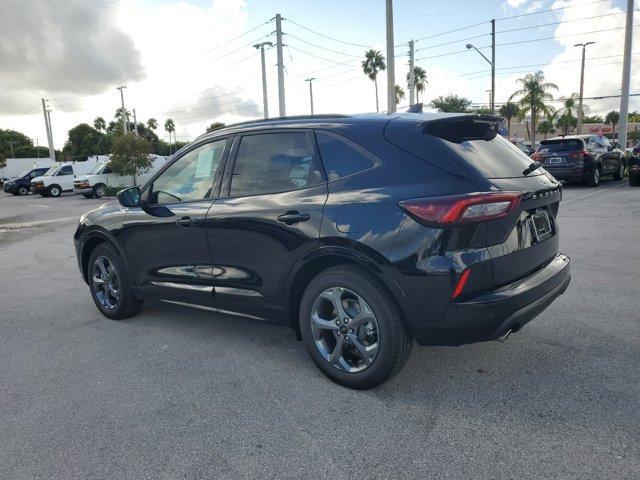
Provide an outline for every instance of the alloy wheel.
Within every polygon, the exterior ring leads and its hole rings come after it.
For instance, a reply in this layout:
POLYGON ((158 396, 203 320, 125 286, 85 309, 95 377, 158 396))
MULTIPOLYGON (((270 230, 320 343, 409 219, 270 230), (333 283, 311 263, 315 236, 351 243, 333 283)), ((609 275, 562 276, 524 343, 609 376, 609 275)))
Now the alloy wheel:
POLYGON ((597 185, 599 184, 600 176, 600 170, 597 168, 595 168, 593 174, 593 181, 595 185, 597 185))
POLYGON ((92 277, 92 281, 96 297, 101 305, 108 310, 112 310, 116 308, 120 300, 120 285, 117 271, 111 260, 105 256, 101 255, 95 259, 93 266, 92 277))
POLYGON ((326 290, 317 297, 312 308, 310 321, 312 334, 316 347, 324 359, 337 369, 351 373, 363 371, 373 363, 378 353, 380 341, 380 334, 377 321, 372 310, 362 297, 348 289, 340 287, 334 287, 326 290))
POLYGON ((58 197, 60 194, 60 190, 56 187, 52 187, 50 191, 51 196, 56 197, 58 197))
POLYGON ((104 196, 104 189, 102 186, 98 186, 100 187, 97 187, 95 193, 98 198, 100 198, 104 196))
POLYGON ((28 194, 28 189, 25 187, 20 187, 18 190, 19 195, 24 196, 28 194))

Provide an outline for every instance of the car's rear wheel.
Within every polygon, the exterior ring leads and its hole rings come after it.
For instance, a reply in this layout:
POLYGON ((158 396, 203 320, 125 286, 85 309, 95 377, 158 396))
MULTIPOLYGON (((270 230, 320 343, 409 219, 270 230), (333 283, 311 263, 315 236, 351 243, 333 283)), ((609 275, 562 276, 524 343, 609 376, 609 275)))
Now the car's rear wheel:
POLYGON ((613 174, 613 179, 618 181, 623 179, 624 175, 625 166, 623 162, 621 162, 617 172, 613 174))
POLYGON ((23 196, 24 196, 28 195, 29 189, 25 186, 20 186, 17 191, 18 195, 23 196))
POLYGON ((389 292, 372 276, 362 269, 352 266, 341 266, 328 269, 312 280, 305 291, 300 306, 299 325, 304 343, 313 361, 323 373, 333 381, 349 388, 366 389, 378 386, 396 374, 402 367, 410 354, 412 339, 399 310, 389 292))
POLYGON ((47 191, 48 196, 54 197, 58 197, 61 195, 62 191, 60 187, 56 185, 53 185, 49 187, 47 191))
POLYGON ((90 255, 87 274, 91 293, 94 302, 103 315, 109 318, 118 320, 128 318, 138 313, 142 307, 143 301, 134 297, 124 264, 122 259, 111 245, 104 243, 97 246, 90 255))
POLYGON ((590 176, 587 180, 587 185, 591 187, 595 187, 599 185, 600 181, 601 174, 600 167, 596 166, 590 176))

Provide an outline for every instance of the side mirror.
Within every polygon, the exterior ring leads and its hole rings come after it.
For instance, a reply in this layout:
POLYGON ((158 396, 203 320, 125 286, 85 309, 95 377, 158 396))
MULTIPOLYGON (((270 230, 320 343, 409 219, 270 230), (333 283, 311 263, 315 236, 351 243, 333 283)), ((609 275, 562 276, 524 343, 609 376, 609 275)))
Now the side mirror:
POLYGON ((138 187, 130 187, 119 191, 116 196, 120 204, 125 207, 135 207, 140 206, 140 191, 138 187))

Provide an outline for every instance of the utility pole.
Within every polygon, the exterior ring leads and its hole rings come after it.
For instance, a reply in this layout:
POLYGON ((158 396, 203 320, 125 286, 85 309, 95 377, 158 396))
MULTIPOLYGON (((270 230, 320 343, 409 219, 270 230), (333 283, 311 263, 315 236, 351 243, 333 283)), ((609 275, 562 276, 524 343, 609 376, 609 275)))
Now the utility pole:
POLYGON ((632 50, 632 37, 634 0, 627 0, 626 22, 623 65, 623 69, 621 90, 620 111, 618 138, 618 143, 623 150, 626 148, 627 142, 628 118, 628 105, 630 89, 630 70, 632 50))
POLYGON ((265 56, 264 47, 267 46, 271 47, 274 44, 271 42, 264 42, 257 44, 253 45, 253 47, 260 50, 261 54, 262 79, 263 95, 263 105, 264 117, 266 120, 269 116, 268 109, 267 82, 266 75, 265 56))
POLYGON ((308 78, 304 80, 308 82, 309 82, 310 103, 311 116, 312 115, 314 115, 314 111, 313 94, 312 83, 314 79, 315 81, 315 77, 311 77, 313 78, 308 78))
POLYGON ((55 162, 55 151, 53 147, 53 143, 49 120, 50 120, 47 110, 46 100, 42 97, 42 102, 43 114, 45 122, 45 126, 47 138, 48 147, 49 151, 49 157, 55 162))
POLYGON ((493 114, 495 114, 495 19, 491 19, 491 37, 492 41, 491 48, 492 46, 491 67, 491 103, 490 107, 493 114))
POLYGON ((15 158, 15 155, 13 145, 13 144, 18 142, 13 141, 9 141, 10 148, 11 150, 12 158, 15 158))
POLYGON ((138 129, 136 113, 136 109, 134 107, 132 110, 134 122, 134 130, 137 137, 138 135, 138 129))
POLYGON ((409 103, 411 107, 414 103, 415 99, 415 75, 414 68, 415 70, 414 49, 414 40, 410 40, 409 43, 409 103))
POLYGON ((55 154, 55 150, 53 138, 52 127, 51 117, 50 115, 51 111, 48 107, 47 110, 47 118, 49 126, 49 134, 51 138, 51 149, 53 153, 52 158, 55 162, 56 161, 55 154))
POLYGON ((275 18, 276 20, 276 39, 277 61, 278 87, 279 99, 279 116, 282 117, 286 116, 285 95, 284 74, 283 53, 282 30, 281 22, 283 17, 278 13, 275 18))
POLYGON ((396 109, 395 78, 394 38, 393 25, 393 0, 386 0, 386 34, 387 72, 387 113, 394 113, 396 109))
POLYGON ((121 100, 121 104, 122 108, 121 113, 123 128, 123 133, 126 134, 128 133, 127 118, 125 106, 124 101, 123 90, 127 87, 125 86, 120 86, 115 88, 120 91, 121 100))
POLYGON ((585 52, 586 46, 597 43, 595 42, 587 42, 585 43, 575 44, 574 47, 577 46, 582 47, 582 51, 581 74, 580 79, 579 98, 577 126, 577 134, 580 134, 582 125, 583 117, 583 92, 584 82, 585 60, 585 52))

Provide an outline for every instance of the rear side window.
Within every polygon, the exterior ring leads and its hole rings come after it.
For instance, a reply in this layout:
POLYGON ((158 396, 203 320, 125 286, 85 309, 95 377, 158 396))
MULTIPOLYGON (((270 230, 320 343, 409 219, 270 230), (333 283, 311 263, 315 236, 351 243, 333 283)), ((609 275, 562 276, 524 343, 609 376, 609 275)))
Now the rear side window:
POLYGON ((316 137, 323 164, 329 181, 334 181, 354 174, 359 173, 377 166, 380 162, 358 145, 346 139, 327 133, 316 132, 316 137))
POLYGON ((562 139, 560 140, 548 140, 542 141, 538 147, 537 151, 540 152, 546 151, 549 152, 558 152, 580 150, 584 148, 582 140, 578 139, 562 139))
POLYGON ((306 132, 287 132, 265 134, 249 135, 242 137, 236 158, 230 192, 231 196, 245 196, 283 192, 307 188, 321 183, 323 179, 318 161, 314 156, 314 150, 306 132))

